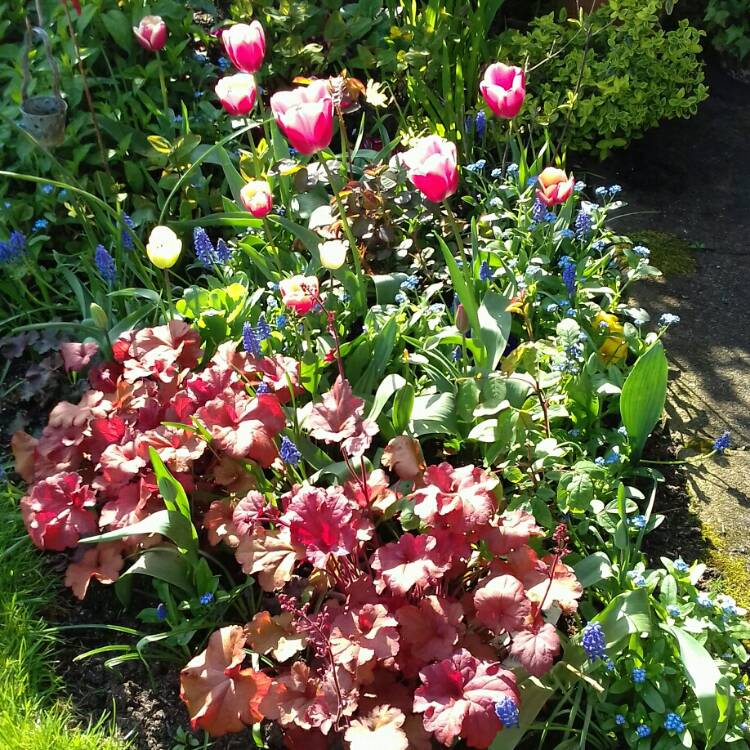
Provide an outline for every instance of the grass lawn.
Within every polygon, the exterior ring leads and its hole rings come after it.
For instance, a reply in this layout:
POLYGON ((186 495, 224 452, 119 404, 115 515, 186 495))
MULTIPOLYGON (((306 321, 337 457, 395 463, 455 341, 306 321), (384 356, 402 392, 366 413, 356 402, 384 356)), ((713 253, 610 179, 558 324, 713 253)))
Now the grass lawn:
POLYGON ((0 747, 15 750, 124 750, 129 746, 116 737, 106 716, 93 726, 76 717, 68 704, 50 667, 54 660, 55 638, 47 632, 47 626, 38 613, 58 594, 56 579, 48 575, 42 558, 27 536, 17 510, 19 491, 0 480, 0 747))

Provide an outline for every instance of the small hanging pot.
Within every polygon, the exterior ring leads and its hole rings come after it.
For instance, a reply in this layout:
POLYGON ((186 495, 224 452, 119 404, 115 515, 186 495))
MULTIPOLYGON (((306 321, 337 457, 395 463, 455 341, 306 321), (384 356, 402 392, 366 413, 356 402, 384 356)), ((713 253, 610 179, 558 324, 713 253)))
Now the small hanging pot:
POLYGON ((64 141, 67 105, 60 92, 60 74, 58 64, 52 56, 49 38, 46 32, 38 27, 27 27, 24 44, 22 63, 23 75, 21 114, 21 126, 40 144, 47 147, 60 145, 64 141), (28 96, 28 90, 31 79, 29 67, 29 57, 33 43, 33 36, 40 38, 44 46, 46 58, 53 78, 51 95, 28 96))

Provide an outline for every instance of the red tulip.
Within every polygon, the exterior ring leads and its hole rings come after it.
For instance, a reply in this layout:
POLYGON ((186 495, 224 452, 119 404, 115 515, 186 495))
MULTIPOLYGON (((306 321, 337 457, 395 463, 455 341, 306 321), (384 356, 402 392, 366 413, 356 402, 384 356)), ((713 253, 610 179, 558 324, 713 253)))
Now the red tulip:
POLYGON ((564 203, 571 195, 574 189, 575 181, 572 175, 569 177, 563 170, 552 167, 546 167, 538 177, 539 188, 536 191, 536 196, 540 201, 548 206, 552 206, 564 203))
POLYGON ((300 315, 304 315, 311 311, 317 302, 316 298, 319 293, 319 283, 317 278, 313 276, 307 277, 298 275, 287 279, 284 279, 279 282, 279 289, 284 305, 295 311, 300 315))
POLYGON ((456 145, 436 135, 432 135, 422 139, 411 149, 401 155, 401 160, 406 167, 408 176, 412 183, 432 202, 440 202, 456 192, 459 180, 456 149, 456 145))
POLYGON ((241 200, 245 209, 249 211, 254 218, 262 218, 269 214, 273 206, 273 200, 271 188, 268 182, 263 180, 252 180, 245 184, 240 192, 241 200))
POLYGON ((222 105, 230 116, 245 116, 253 109, 257 96, 257 89, 253 75, 246 73, 240 73, 220 78, 215 87, 215 91, 222 105))
POLYGON ((247 73, 253 73, 259 70, 263 64, 266 48, 265 32, 262 26, 257 20, 249 24, 236 24, 223 31, 221 37, 227 54, 233 65, 241 71, 247 73))
POLYGON ((521 108, 525 99, 526 89, 525 71, 519 67, 505 65, 500 62, 489 66, 479 87, 484 100, 495 115, 502 118, 511 119, 517 115, 521 108))
POLYGON ((137 27, 133 27, 134 34, 139 45, 145 49, 152 52, 158 52, 165 46, 168 34, 167 25, 160 16, 148 15, 143 17, 137 27))
POLYGON ((298 87, 291 91, 276 92, 271 98, 271 108, 276 122, 292 146, 303 155, 310 155, 329 146, 333 135, 333 102, 328 86, 328 80, 317 80, 305 87, 298 87))

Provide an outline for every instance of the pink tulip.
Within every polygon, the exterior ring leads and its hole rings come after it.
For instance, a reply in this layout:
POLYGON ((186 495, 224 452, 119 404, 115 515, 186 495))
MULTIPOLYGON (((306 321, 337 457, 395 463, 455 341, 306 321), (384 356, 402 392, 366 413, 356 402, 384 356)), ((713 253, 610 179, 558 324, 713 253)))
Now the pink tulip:
POLYGON ((539 188, 536 191, 536 196, 540 201, 548 206, 552 206, 564 203, 571 195, 574 189, 575 181, 572 175, 569 177, 563 170, 552 167, 546 167, 538 177, 539 188))
POLYGON ((245 116, 253 109, 257 95, 257 89, 253 75, 246 73, 240 73, 220 78, 215 87, 215 91, 222 105, 230 116, 245 116))
POLYGON ((456 192, 459 180, 456 149, 456 145, 436 135, 431 135, 422 139, 411 149, 400 155, 402 163, 406 166, 409 179, 425 196, 429 200, 433 202, 440 202, 456 192))
POLYGON ((279 289, 284 305, 295 311, 299 315, 304 315, 311 311, 317 302, 317 297, 319 293, 319 283, 317 278, 313 276, 307 277, 298 275, 287 279, 284 279, 279 282, 279 289))
POLYGON ((221 37, 227 54, 233 65, 241 71, 247 73, 253 73, 259 70, 263 64, 266 48, 265 32, 262 26, 257 20, 249 24, 236 24, 223 31, 221 37))
POLYGON ((278 92, 271 97, 271 108, 276 122, 292 146, 303 155, 310 155, 329 146, 333 135, 333 102, 328 86, 328 80, 314 80, 310 85, 295 88, 291 91, 278 92))
POLYGON ((479 87, 484 100, 495 115, 502 118, 511 119, 517 115, 521 108, 525 99, 526 89, 525 71, 519 67, 505 65, 500 62, 489 66, 479 87))
POLYGON ((168 34, 167 25, 160 16, 148 15, 141 19, 138 27, 133 27, 134 34, 139 45, 145 49, 152 52, 158 52, 165 46, 168 34))
POLYGON ((245 209, 249 211, 254 218, 262 218, 268 215, 272 209, 273 205, 273 200, 271 188, 268 182, 263 180, 252 180, 245 184, 240 192, 241 200, 245 209))

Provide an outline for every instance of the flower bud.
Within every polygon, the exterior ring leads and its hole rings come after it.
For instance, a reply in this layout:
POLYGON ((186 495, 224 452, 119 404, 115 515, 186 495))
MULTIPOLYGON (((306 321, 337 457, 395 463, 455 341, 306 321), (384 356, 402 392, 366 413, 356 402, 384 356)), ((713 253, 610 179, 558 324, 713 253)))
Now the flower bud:
POLYGON ((457 307, 455 315, 455 324, 457 329, 463 334, 467 333, 470 328, 470 323, 467 314, 463 305, 460 303, 457 307))
POLYGON ((155 227, 151 232, 146 248, 147 255, 152 264, 158 268, 163 269, 171 268, 177 261, 180 255, 182 247, 182 243, 173 230, 165 226, 161 225, 155 227))
POLYGON ((165 45, 167 40, 168 32, 166 24, 160 16, 152 15, 147 15, 142 18, 138 26, 133 28, 134 34, 139 45, 151 52, 159 52, 165 45))
POLYGON ((345 262, 348 248, 348 242, 341 240, 330 240, 322 243, 319 247, 319 252, 321 265, 330 270, 336 270, 342 266, 345 262))
POLYGON ((271 212, 273 205, 273 198, 271 188, 268 182, 264 180, 251 180, 243 186, 240 192, 240 197, 243 205, 251 214, 255 218, 262 218, 266 216, 271 212))

